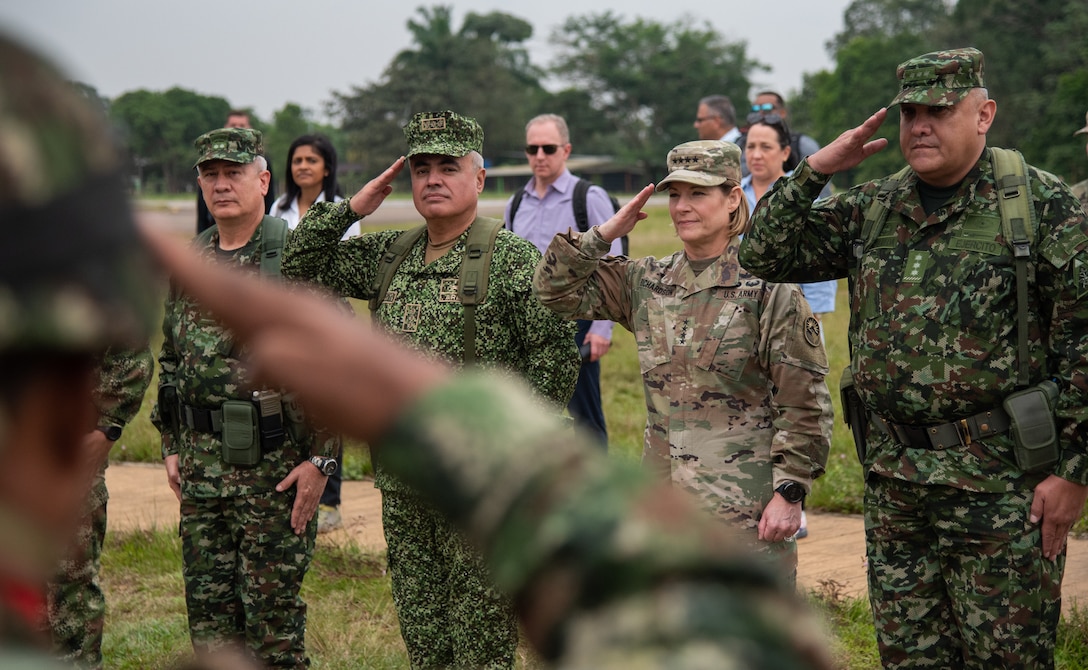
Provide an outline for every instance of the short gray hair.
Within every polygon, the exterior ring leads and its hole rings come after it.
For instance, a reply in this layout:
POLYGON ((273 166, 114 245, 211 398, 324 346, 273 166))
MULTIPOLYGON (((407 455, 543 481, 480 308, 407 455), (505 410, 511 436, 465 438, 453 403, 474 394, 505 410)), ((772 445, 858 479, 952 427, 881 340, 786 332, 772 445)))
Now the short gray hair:
POLYGON ((564 118, 556 114, 546 113, 534 117, 527 123, 525 129, 527 133, 534 124, 545 122, 550 122, 554 123, 559 133, 563 144, 570 144, 570 135, 568 126, 564 118))
POLYGON ((470 157, 472 166, 475 170, 479 170, 484 168, 484 159, 482 155, 477 151, 474 150, 469 152, 468 156, 470 157))
POLYGON ((716 116, 720 117, 727 125, 736 126, 736 111, 729 97, 722 95, 712 95, 702 98, 699 102, 700 105, 704 105, 716 116))

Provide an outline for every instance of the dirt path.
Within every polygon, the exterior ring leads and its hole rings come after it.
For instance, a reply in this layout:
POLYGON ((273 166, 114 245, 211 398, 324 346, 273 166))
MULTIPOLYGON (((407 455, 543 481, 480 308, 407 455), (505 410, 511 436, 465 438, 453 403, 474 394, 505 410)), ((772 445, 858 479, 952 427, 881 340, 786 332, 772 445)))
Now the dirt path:
MULTIPOLYGON (((866 592, 866 577, 864 561, 864 525, 861 516, 808 513, 809 537, 799 541, 798 581, 802 588, 819 590, 828 588, 848 596, 863 596, 866 592)), ((134 464, 114 464, 107 469, 107 482, 110 493, 108 527, 110 532, 177 527, 179 515, 177 500, 166 484, 164 471, 160 465, 134 464)), ((321 542, 339 542, 352 539, 364 548, 382 552, 386 547, 381 525, 381 497, 370 481, 344 481, 342 489, 342 513, 344 528, 321 537, 321 542)), ((1068 611, 1075 601, 1088 604, 1088 540, 1071 540, 1064 584, 1063 609, 1068 611)))

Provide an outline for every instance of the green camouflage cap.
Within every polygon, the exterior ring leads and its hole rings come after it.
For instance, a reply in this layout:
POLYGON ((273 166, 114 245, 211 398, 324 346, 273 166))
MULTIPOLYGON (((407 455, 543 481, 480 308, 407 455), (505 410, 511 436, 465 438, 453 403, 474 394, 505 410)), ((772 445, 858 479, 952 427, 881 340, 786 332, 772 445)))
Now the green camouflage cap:
POLYGON ((194 144, 200 156, 194 165, 195 168, 202 163, 212 160, 223 160, 238 163, 247 164, 253 162, 257 156, 263 155, 264 151, 261 131, 244 128, 221 128, 207 132, 195 140, 194 144))
POLYGON ((482 153, 484 137, 483 130, 475 119, 447 110, 438 112, 424 112, 415 114, 405 127, 404 132, 408 147, 407 157, 422 154, 428 154, 461 157, 473 151, 482 153))
POLYGON ((0 224, 4 241, 0 248, 0 351, 46 350, 94 352, 111 345, 141 344, 151 332, 158 299, 149 259, 139 237, 127 196, 128 178, 100 102, 77 88, 58 70, 10 38, 0 35, 0 224))
POLYGON ((1086 122, 1085 126, 1078 130, 1074 132, 1074 135, 1076 135, 1088 133, 1088 113, 1086 113, 1086 122))
POLYGON ((741 152, 738 146, 730 142, 719 140, 698 140, 678 145, 669 152, 667 157, 668 175, 657 184, 656 191, 664 191, 670 182, 682 182, 706 186, 720 185, 728 181, 739 183, 741 176, 740 162, 741 152))
POLYGON ((976 48, 967 48, 933 52, 910 59, 898 66, 896 75, 900 83, 900 91, 888 107, 904 103, 913 103, 928 106, 951 106, 961 101, 972 89, 984 87, 983 74, 983 53, 976 48))

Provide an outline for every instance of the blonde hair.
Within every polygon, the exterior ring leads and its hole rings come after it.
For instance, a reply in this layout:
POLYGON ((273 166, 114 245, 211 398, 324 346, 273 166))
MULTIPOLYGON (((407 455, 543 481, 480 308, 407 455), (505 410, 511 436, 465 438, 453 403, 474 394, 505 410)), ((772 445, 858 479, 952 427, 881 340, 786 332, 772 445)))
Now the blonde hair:
MULTIPOLYGON (((730 238, 747 233, 749 225, 751 212, 750 211, 747 197, 742 191, 740 194, 740 201, 736 210, 732 213, 728 228, 730 238)), ((734 189, 740 189, 739 183, 730 181, 727 181, 720 185, 727 195, 734 189)))

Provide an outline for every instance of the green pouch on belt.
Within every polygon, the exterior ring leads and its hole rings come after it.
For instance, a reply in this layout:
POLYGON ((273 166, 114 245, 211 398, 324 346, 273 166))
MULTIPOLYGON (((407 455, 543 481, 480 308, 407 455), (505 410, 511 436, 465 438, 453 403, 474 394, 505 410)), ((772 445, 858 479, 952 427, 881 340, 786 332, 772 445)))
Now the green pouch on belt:
POLYGON ((223 403, 222 408, 223 415, 222 426, 222 458, 225 463, 237 466, 250 467, 260 463, 261 455, 257 410, 252 402, 246 401, 231 400, 223 403))
POLYGON ((1024 471, 1031 472, 1047 468, 1058 461, 1058 437, 1054 411, 1054 407, 1058 397, 1058 387, 1054 382, 1047 380, 1029 388, 1012 394, 1003 401, 1003 407, 1009 416, 1011 424, 1010 431, 1014 441, 1014 452, 1018 466, 1024 471))

